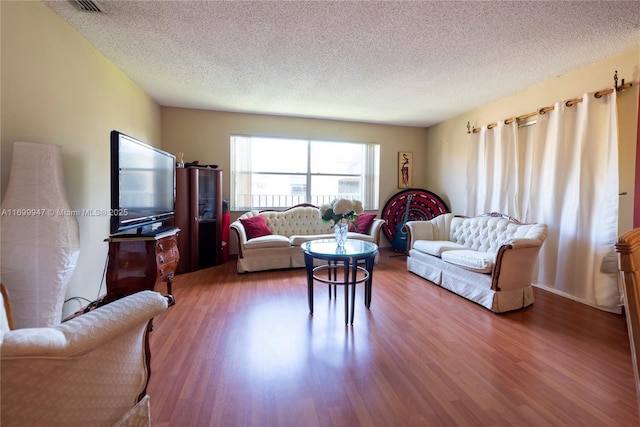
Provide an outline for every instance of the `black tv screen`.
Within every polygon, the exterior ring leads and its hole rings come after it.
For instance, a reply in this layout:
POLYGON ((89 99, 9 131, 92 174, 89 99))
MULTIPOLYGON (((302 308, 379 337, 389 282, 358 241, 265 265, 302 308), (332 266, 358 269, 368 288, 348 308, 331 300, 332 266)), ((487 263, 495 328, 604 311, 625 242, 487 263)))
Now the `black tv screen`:
POLYGON ((111 235, 134 229, 141 234, 156 227, 173 218, 175 199, 175 156, 115 130, 111 134, 111 219, 110 227, 111 235))

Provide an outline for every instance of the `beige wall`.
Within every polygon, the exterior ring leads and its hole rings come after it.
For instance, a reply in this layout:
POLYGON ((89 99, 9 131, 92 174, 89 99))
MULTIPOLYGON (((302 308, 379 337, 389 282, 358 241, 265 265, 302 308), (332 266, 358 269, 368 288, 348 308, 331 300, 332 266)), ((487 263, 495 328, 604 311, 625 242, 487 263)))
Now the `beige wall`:
MULTIPOLYGON (((640 76, 640 46, 631 50, 543 83, 507 98, 499 100, 429 128, 427 132, 427 147, 423 161, 429 165, 425 187, 451 201, 450 207, 453 212, 461 212, 464 208, 467 147, 471 140, 466 127, 467 121, 477 127, 485 126, 490 123, 528 113, 556 102, 580 97, 585 93, 612 87, 614 70, 618 70, 620 81, 623 77, 626 82, 633 82, 632 88, 618 94, 619 130, 620 191, 628 194, 620 197, 620 233, 632 228, 635 161, 636 131, 638 123, 638 91, 640 76)), ((517 76, 505 76, 505 78, 517 78, 517 76)))
MULTIPOLYGON (((47 7, 40 2, 13 2, 1 1, 0 5, 1 23, 1 191, 5 193, 10 169, 13 141, 24 141, 58 144, 62 146, 64 170, 69 201, 72 209, 106 209, 110 208, 109 183, 109 132, 116 129, 156 145, 160 145, 160 107, 136 85, 47 7)), ((79 217, 81 245, 79 261, 66 297, 80 296, 92 300, 98 296, 108 246, 103 241, 109 234, 109 218, 105 217, 79 217)), ((65 305, 65 314, 75 311, 82 302, 73 301, 65 305)))
MULTIPOLYGON (((425 146, 426 128, 395 126, 262 115, 233 113, 162 107, 162 148, 175 154, 180 151, 184 152, 186 162, 196 160, 203 164, 218 164, 223 171, 223 197, 229 200, 229 187, 230 134, 238 134, 289 137, 297 137, 379 143, 381 160, 380 199, 379 211, 390 197, 399 191, 397 183, 398 163, 398 151, 413 151, 414 160, 426 158, 425 146)), ((426 181, 427 167, 414 166, 414 187, 422 187, 426 181)), ((232 212, 232 220, 238 216, 243 212, 232 212)), ((388 244, 384 238, 380 242, 388 244)))

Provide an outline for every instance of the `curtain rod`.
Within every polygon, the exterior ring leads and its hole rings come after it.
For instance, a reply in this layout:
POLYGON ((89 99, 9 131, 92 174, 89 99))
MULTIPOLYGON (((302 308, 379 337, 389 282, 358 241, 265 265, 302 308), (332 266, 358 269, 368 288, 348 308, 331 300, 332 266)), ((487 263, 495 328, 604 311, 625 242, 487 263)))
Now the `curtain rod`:
MULTIPOLYGON (((598 99, 615 91, 622 91, 631 87, 632 87, 632 83, 625 83, 623 78, 620 86, 618 86, 618 80, 617 69, 614 75, 614 87, 612 88, 602 90, 595 93, 594 97, 598 99)), ((547 106, 549 107, 544 107, 530 113, 518 116, 514 118, 509 118, 504 121, 505 124, 510 124, 514 122, 522 121, 535 116, 544 114, 554 110, 555 106, 547 106)), ((583 98, 575 98, 565 102, 566 107, 570 107, 579 103, 583 102, 583 98)), ((481 128, 472 127, 468 121, 467 126, 468 133, 480 133, 481 128)), ((495 122, 487 125, 487 129, 493 129, 499 124, 495 122)))

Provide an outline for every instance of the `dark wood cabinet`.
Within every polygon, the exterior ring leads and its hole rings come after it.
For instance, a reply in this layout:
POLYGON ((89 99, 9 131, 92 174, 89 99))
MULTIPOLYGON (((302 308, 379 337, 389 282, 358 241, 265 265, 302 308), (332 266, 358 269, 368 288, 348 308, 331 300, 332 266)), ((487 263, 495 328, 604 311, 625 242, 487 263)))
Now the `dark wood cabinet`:
POLYGON ((107 303, 143 290, 154 290, 161 291, 156 287, 163 282, 167 282, 167 294, 172 295, 171 283, 180 258, 177 243, 177 238, 180 230, 174 229, 151 236, 141 236, 111 237, 105 240, 109 243, 108 265, 106 276, 107 293, 103 303, 107 303))
POLYGON ((176 273, 183 273, 222 264, 222 170, 200 167, 176 168, 176 193, 175 224, 181 231, 178 237, 178 247, 180 254, 180 260, 176 273))

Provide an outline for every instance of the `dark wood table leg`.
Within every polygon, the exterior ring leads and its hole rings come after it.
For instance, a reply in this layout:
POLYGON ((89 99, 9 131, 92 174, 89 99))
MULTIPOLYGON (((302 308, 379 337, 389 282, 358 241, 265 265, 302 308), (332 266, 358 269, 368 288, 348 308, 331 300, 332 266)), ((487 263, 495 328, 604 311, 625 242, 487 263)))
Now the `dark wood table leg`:
POLYGON ((372 297, 372 289, 373 273, 375 262, 375 256, 368 258, 365 262, 365 267, 369 275, 368 279, 365 283, 365 304, 368 309, 370 308, 372 297))
POLYGON ((171 275, 166 279, 167 289, 167 298, 169 303, 168 305, 170 306, 175 305, 176 302, 174 297, 173 296, 172 291, 172 287, 173 275, 171 275))
POLYGON ((355 303, 356 290, 357 278, 358 266, 358 262, 354 260, 353 264, 352 265, 352 276, 351 280, 352 284, 351 283, 352 288, 351 293, 351 313, 350 322, 353 326, 354 321, 355 303))
POLYGON ((313 275, 313 258, 305 253, 305 263, 307 276, 308 294, 308 303, 310 314, 313 314, 313 284, 314 280, 313 275))
POLYGON ((345 259, 343 269, 344 267, 344 284, 345 292, 344 296, 345 300, 345 324, 348 324, 349 316, 349 291, 348 293, 349 287, 349 261, 345 259))
MULTIPOLYGON (((333 269, 332 267, 328 268, 328 277, 329 281, 334 281, 334 283, 337 279, 337 261, 333 261, 329 260, 328 263, 329 266, 334 265, 333 269)), ((333 298, 332 297, 332 287, 333 289, 333 297, 337 299, 337 294, 336 285, 334 284, 335 285, 328 284, 329 295, 329 299, 333 298)))

